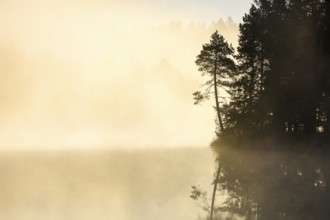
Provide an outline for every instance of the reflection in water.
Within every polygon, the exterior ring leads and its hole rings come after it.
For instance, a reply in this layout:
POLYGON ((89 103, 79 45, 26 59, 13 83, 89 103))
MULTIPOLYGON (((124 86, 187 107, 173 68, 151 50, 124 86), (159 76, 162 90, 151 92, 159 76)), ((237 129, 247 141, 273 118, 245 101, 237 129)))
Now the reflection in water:
POLYGON ((233 219, 262 220, 273 220, 286 219, 290 220, 313 219, 330 219, 330 192, 329 188, 330 174, 330 166, 329 153, 325 151, 297 150, 297 149, 288 151, 280 150, 247 150, 227 148, 220 149, 221 161, 221 177, 219 178, 220 190, 225 193, 225 201, 218 207, 218 211, 225 213, 228 219, 233 219))
POLYGON ((212 175, 213 157, 208 148, 194 148, 163 150, 134 150, 90 151, 55 151, 37 152, 33 151, 27 152, 0 152, 0 219, 9 220, 156 220, 166 220, 170 219, 183 220, 189 219, 194 220, 202 211, 197 208, 195 202, 188 197, 191 184, 198 184, 206 188, 210 186, 212 175))

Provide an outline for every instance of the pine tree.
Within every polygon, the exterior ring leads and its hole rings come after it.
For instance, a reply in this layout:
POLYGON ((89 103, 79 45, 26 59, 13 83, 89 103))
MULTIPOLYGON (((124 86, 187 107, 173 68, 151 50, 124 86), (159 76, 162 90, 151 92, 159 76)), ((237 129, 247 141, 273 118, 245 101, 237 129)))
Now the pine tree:
POLYGON ((224 132, 225 126, 223 122, 220 104, 220 99, 219 88, 223 88, 229 85, 228 79, 234 71, 236 67, 235 63, 233 60, 234 48, 226 42, 223 36, 221 36, 217 31, 212 34, 210 42, 203 45, 203 48, 200 53, 197 57, 196 62, 198 69, 202 74, 203 76, 207 75, 211 78, 203 85, 207 88, 202 92, 198 91, 193 94, 194 96, 195 104, 197 104, 204 100, 209 99, 212 94, 214 94, 217 116, 220 128, 220 132, 224 132))
MULTIPOLYGON (((219 100, 220 97, 218 89, 222 87, 227 87, 229 84, 228 80, 235 70, 236 66, 233 57, 234 51, 233 47, 226 42, 223 36, 221 36, 217 31, 212 34, 210 42, 203 45, 203 48, 200 53, 197 57, 196 62, 199 71, 202 72, 202 76, 207 75, 212 78, 205 83, 206 88, 203 93, 199 91, 194 93, 195 104, 199 104, 198 103, 209 98, 212 92, 213 87, 215 101, 216 105, 216 109, 218 120, 220 127, 220 132, 223 133, 225 129, 223 121, 222 116, 219 100)), ((221 164, 219 163, 216 174, 213 184, 213 191, 211 204, 210 211, 210 220, 212 220, 213 216, 215 201, 215 196, 220 175, 221 168, 221 164)))

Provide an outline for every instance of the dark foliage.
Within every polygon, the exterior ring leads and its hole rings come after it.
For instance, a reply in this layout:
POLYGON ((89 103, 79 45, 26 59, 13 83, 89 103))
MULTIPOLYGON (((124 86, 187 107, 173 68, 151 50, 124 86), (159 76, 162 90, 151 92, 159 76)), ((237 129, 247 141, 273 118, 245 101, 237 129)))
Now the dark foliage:
POLYGON ((253 146, 245 146, 245 149, 241 148, 224 147, 220 149, 222 168, 221 176, 218 180, 221 189, 228 194, 224 203, 220 205, 222 211, 227 212, 234 213, 248 220, 256 219, 261 220, 281 219, 292 220, 325 220, 330 218, 330 212, 328 206, 330 199, 330 191, 329 184, 330 180, 329 163, 329 151, 319 150, 315 151, 310 145, 302 144, 293 150, 288 150, 292 145, 286 147, 282 144, 281 149, 271 150, 257 149, 253 146))
POLYGON ((232 86, 230 91, 231 101, 228 106, 227 117, 229 130, 224 133, 224 137, 231 136, 235 138, 243 135, 248 136, 267 137, 282 134, 307 138, 316 134, 328 135, 330 131, 328 121, 330 110, 330 85, 329 20, 329 1, 315 0, 310 1, 296 0, 287 1, 281 0, 257 0, 251 8, 249 13, 244 16, 243 22, 240 26, 240 35, 237 59, 239 70, 232 79, 232 86))
MULTIPOLYGON (((327 168, 330 165, 327 158, 330 153, 327 149, 330 141, 330 0, 255 0, 249 11, 243 18, 243 22, 240 26, 239 44, 235 58, 235 67, 230 67, 224 62, 218 64, 217 80, 208 82, 216 87, 224 87, 230 97, 225 105, 216 100, 218 115, 221 111, 222 128, 213 144, 219 155, 218 160, 222 162, 217 171, 221 175, 213 181, 220 189, 228 194, 226 201, 218 210, 243 216, 248 219, 330 219, 330 213, 326 205, 330 203, 330 175, 327 168)), ((206 97, 200 92, 195 92, 195 101, 202 101, 206 97)))
POLYGON ((212 34, 210 42, 203 45, 203 48, 200 53, 197 57, 196 62, 198 69, 202 74, 203 76, 207 75, 211 77, 204 85, 205 89, 204 92, 199 91, 193 92, 195 103, 195 105, 209 98, 213 95, 215 99, 216 109, 220 131, 223 132, 224 130, 224 123, 222 117, 222 113, 220 107, 220 102, 219 87, 223 88, 228 86, 228 79, 232 76, 236 66, 232 58, 234 53, 234 48, 226 42, 223 36, 221 36, 217 31, 212 34))

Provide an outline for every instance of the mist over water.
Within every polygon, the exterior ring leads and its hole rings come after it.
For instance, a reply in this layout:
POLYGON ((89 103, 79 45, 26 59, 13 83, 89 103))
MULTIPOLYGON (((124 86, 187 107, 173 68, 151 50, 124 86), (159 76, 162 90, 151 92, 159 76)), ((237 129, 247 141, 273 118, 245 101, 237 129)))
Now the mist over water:
POLYGON ((103 19, 90 15, 67 15, 64 20, 58 18, 58 14, 54 15, 49 14, 43 18, 40 25, 40 17, 27 19, 25 23, 6 24, 0 32, 0 104, 7 107, 0 110, 0 149, 74 149, 89 148, 97 145, 108 146, 128 146, 141 147, 158 145, 160 138, 164 146, 204 146, 213 138, 213 109, 211 105, 193 106, 192 94, 199 86, 200 82, 205 82, 201 78, 194 63, 196 54, 200 51, 202 42, 206 40, 214 30, 219 29, 232 42, 237 43, 238 27, 233 21, 220 19, 207 26, 192 22, 189 26, 178 21, 141 29, 123 30, 112 27, 111 19, 103 19))
POLYGON ((193 148, 161 150, 122 150, 100 151, 2 151, 0 155, 0 219, 15 220, 103 220, 107 219, 128 220, 174 219, 178 220, 189 219, 197 219, 198 215, 203 215, 202 211, 193 200, 189 198, 191 185, 199 185, 205 189, 211 189, 211 184, 213 168, 213 156, 208 147, 202 148, 193 148))

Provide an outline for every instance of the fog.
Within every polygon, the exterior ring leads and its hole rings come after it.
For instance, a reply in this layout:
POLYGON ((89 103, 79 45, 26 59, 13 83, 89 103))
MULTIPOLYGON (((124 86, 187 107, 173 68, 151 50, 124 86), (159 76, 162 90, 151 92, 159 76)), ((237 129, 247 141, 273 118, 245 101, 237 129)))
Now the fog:
MULTIPOLYGON (((138 25, 128 24, 113 17, 112 10, 96 13, 69 6, 57 7, 39 2, 29 5, 23 4, 5 4, 2 15, 0 35, 0 67, 1 73, 0 102, 3 107, 0 112, 0 146, 4 149, 64 149, 112 147, 193 146, 207 145, 213 138, 214 134, 213 118, 214 114, 211 103, 204 106, 193 106, 192 93, 197 90, 202 82, 194 62, 202 44, 207 41, 212 32, 218 29, 232 44, 237 44, 238 26, 232 19, 219 19, 209 23, 191 21, 187 22, 177 20, 154 24, 140 22, 138 25)), ((127 20, 132 20, 132 15, 126 15, 127 20)))
POLYGON ((228 18, 229 14, 221 14, 211 4, 184 2, 158 2, 145 1, 137 3, 133 1, 65 1, 15 0, 0 2, 0 175, 0 219, 18 220, 59 219, 128 219, 195 219, 204 213, 189 196, 192 184, 209 189, 213 170, 213 157, 206 148, 180 148, 195 146, 206 146, 214 137, 213 112, 212 105, 193 106, 192 94, 202 82, 194 62, 203 44, 217 28, 233 43, 237 45, 238 17, 228 18))
POLYGON ((129 151, 125 150, 109 151, 15 151, 1 152, 0 161, 1 184, 0 191, 1 195, 0 204, 0 218, 11 220, 57 220, 112 219, 129 220, 174 219, 178 220, 189 219, 196 219, 200 215, 205 215, 196 202, 189 198, 191 185, 195 184, 205 188, 211 188, 210 182, 212 177, 213 157, 207 149, 190 148, 186 149, 158 150, 141 150, 129 151))

